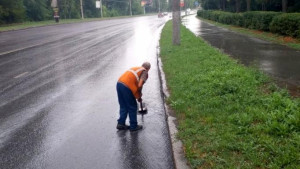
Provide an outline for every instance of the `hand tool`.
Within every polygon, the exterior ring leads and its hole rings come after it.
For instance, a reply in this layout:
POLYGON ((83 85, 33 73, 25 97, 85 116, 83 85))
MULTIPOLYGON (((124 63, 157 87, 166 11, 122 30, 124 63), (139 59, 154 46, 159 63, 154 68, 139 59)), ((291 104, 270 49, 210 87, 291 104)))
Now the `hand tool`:
POLYGON ((141 100, 140 105, 140 107, 138 111, 140 114, 147 114, 147 109, 145 106, 143 109, 143 105, 141 100))

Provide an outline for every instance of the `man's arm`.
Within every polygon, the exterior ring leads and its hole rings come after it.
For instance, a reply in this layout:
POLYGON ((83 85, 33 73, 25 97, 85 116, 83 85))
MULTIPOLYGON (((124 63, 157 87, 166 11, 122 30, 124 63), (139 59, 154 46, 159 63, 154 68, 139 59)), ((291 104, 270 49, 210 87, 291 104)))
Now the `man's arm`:
POLYGON ((148 78, 148 71, 143 71, 141 75, 140 79, 138 83, 138 91, 140 95, 140 99, 139 97, 138 100, 140 103, 142 100, 141 96, 142 98, 142 89, 144 84, 148 78))
POLYGON ((142 86, 143 88, 144 81, 145 80, 141 79, 140 80, 138 84, 138 88, 141 92, 142 86))
POLYGON ((140 99, 139 97, 138 100, 140 103, 142 100, 141 96, 142 98, 142 88, 144 84, 144 80, 142 79, 141 78, 138 84, 138 91, 140 95, 140 99))

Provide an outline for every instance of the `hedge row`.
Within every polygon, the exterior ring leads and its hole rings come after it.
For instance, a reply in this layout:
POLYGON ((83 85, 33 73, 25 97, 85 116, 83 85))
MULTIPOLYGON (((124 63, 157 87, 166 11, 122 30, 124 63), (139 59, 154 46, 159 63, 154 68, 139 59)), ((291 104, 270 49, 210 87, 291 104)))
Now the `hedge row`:
POLYGON ((219 11, 205 10, 199 10, 197 15, 203 18, 226 24, 234 25, 252 29, 267 31, 271 31, 272 33, 276 33, 284 35, 292 36, 293 37, 300 38, 300 13, 292 13, 270 12, 254 11, 242 13, 235 13, 219 11))

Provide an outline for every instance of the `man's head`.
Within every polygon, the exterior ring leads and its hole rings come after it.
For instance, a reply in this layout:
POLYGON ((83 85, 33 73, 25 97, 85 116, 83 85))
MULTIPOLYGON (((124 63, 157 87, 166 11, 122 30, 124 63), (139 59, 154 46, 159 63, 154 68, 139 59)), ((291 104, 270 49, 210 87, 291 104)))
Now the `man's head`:
POLYGON ((151 66, 152 65, 148 62, 144 62, 142 65, 142 67, 144 67, 148 72, 150 70, 151 66))

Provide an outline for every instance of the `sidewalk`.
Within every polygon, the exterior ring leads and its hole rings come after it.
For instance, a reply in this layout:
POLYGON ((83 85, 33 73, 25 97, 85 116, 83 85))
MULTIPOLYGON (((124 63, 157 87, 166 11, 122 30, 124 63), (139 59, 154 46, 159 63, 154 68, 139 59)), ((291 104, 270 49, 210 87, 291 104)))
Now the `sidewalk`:
POLYGON ((270 75, 277 81, 278 81, 280 86, 287 87, 291 91, 292 95, 300 96, 300 92, 300 51, 281 45, 276 44, 230 31, 226 29, 218 27, 208 23, 204 22, 196 17, 196 15, 190 15, 182 19, 182 23, 196 35, 201 37, 213 46, 220 49, 220 50, 238 60, 243 64, 249 66, 254 65, 264 72, 270 75))

